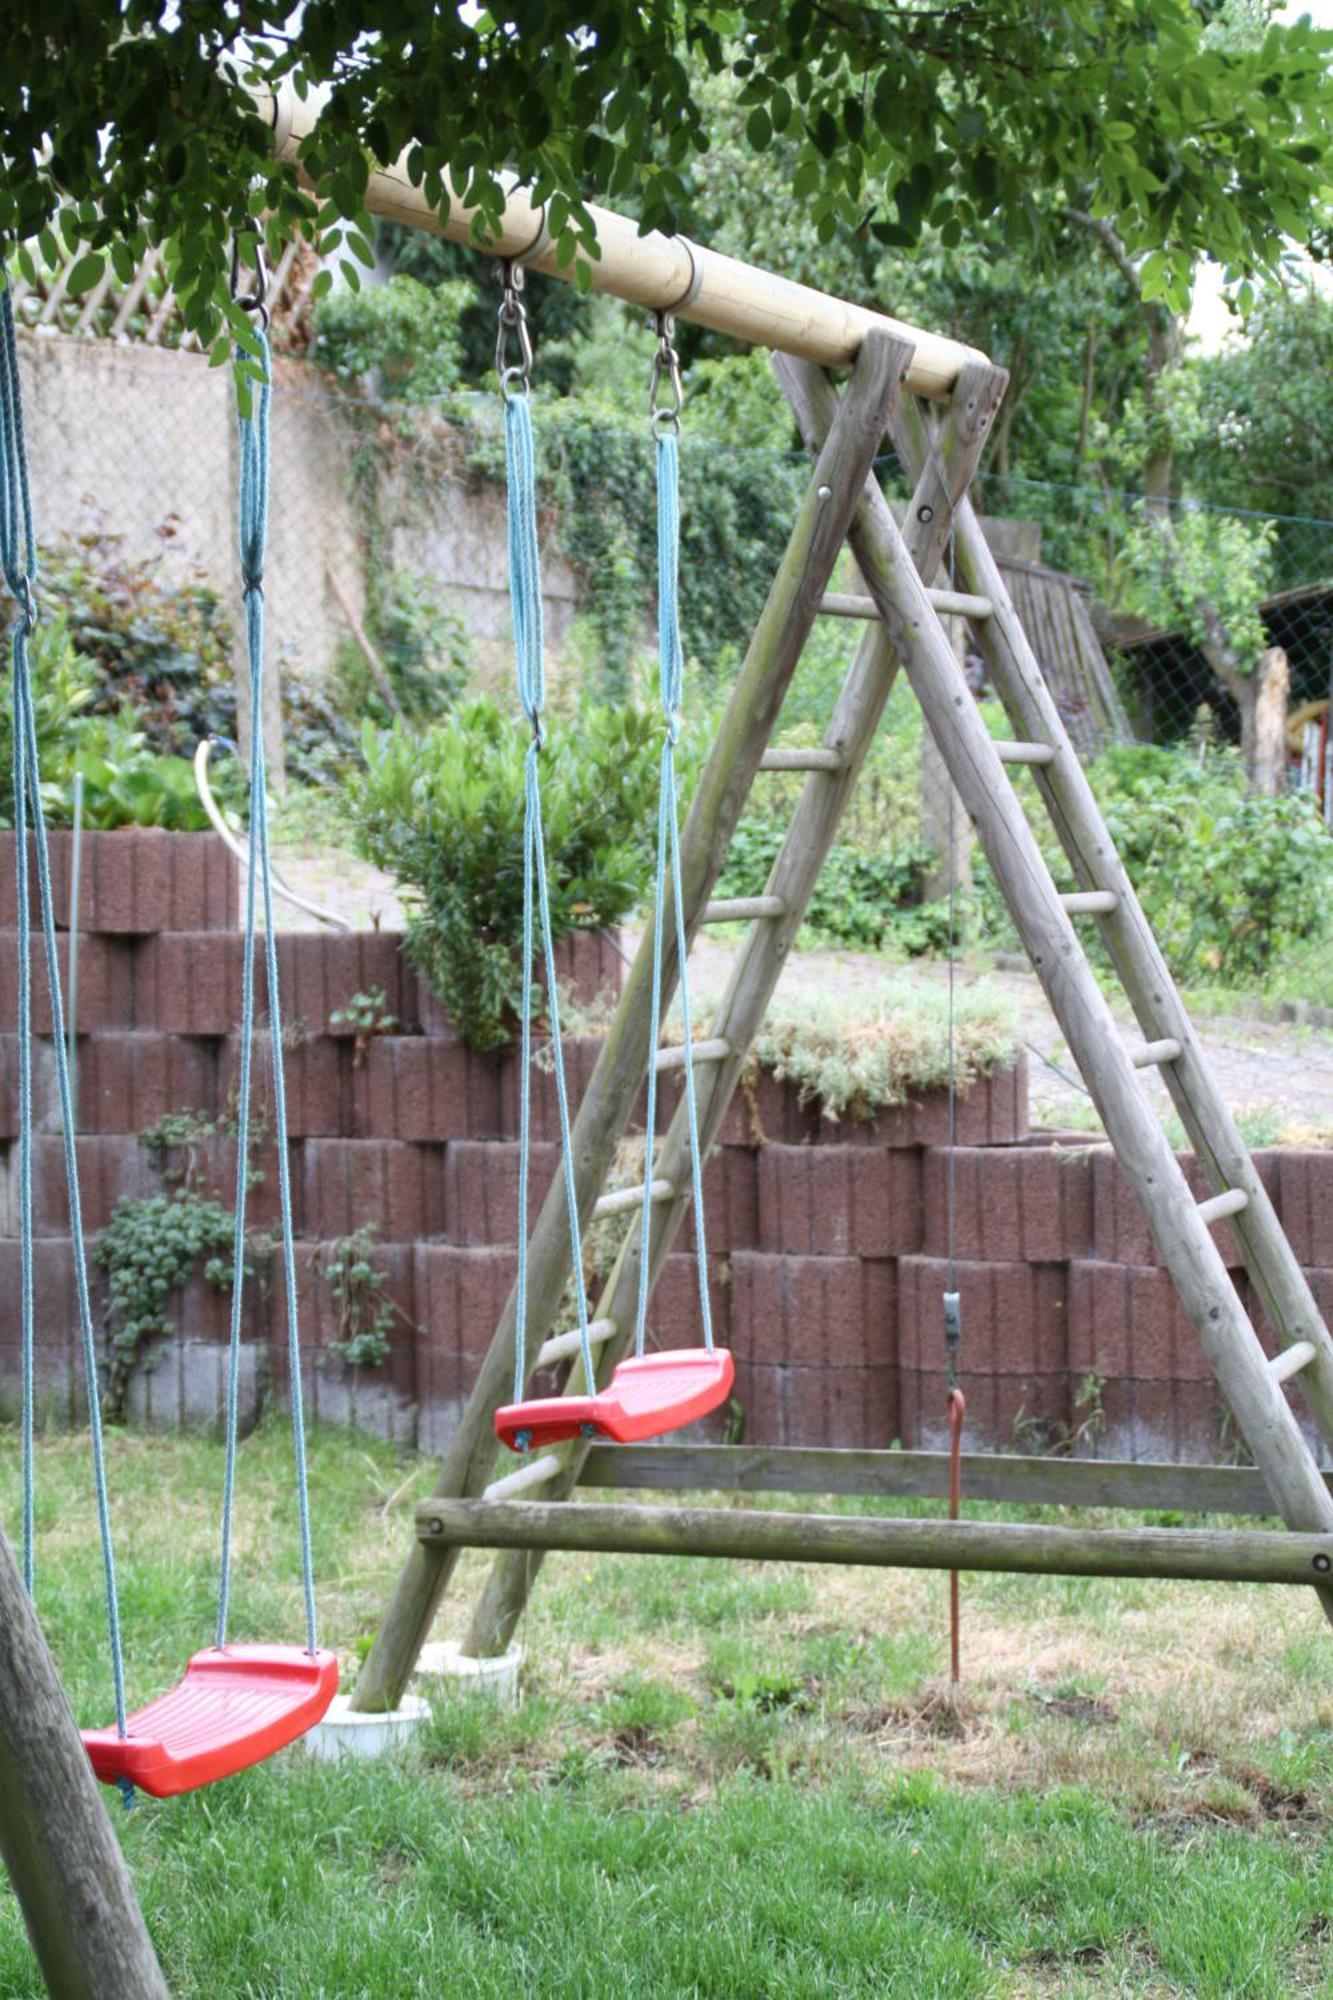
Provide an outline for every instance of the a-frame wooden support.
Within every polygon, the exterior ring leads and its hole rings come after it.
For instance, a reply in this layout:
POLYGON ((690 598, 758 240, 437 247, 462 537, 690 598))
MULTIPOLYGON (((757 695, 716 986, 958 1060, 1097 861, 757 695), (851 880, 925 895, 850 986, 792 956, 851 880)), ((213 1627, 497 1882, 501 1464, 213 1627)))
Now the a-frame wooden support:
MULTIPOLYGON (((900 666, 906 671, 1044 987, 1273 1500, 1291 1528, 1310 1531, 1277 1562, 1257 1547, 1243 1557, 1247 1573, 1314 1582, 1327 1608, 1333 1501, 1282 1389, 1296 1374, 1327 1437, 1333 1405, 1333 1345, 1207 1069, 977 524, 966 494, 1004 389, 1003 371, 968 363, 939 418, 901 391, 907 363, 903 342, 872 334, 842 397, 814 364, 778 357, 778 375, 817 459, 814 477, 691 808, 682 843, 686 933, 715 916, 754 918, 707 1037, 698 1082, 703 1144, 714 1140, 900 666), (820 749, 765 753, 792 674, 846 537, 856 554, 877 615, 865 633, 820 749), (752 784, 765 768, 810 772, 764 894, 739 908, 707 901, 752 784), (938 615, 944 610, 968 615, 1020 738, 997 748, 983 725, 938 615), (1137 1067, 1162 1066, 1218 1191, 1198 1205, 1138 1083, 1137 1067), (1147 1037, 1137 1058, 1124 1051, 1073 924, 1091 915, 1101 922, 1147 1037), (1269 1364, 1209 1232, 1225 1216, 1240 1226, 1248 1265, 1287 1351, 1269 1364), (1071 895, 1057 891, 1007 773, 1031 766, 1082 886, 1071 895), (870 469, 886 427, 915 487, 900 531, 870 469), (929 588, 951 536, 965 592, 929 588)), ((500 1549, 464 1643, 474 1655, 502 1650, 519 1619, 546 1546, 579 1546, 580 1528, 553 1528, 588 1463, 589 1446, 576 1441, 495 1482, 494 1410, 509 1394, 515 1329, 511 1297, 418 1527, 419 1533, 353 1700, 361 1708, 393 1706, 405 1686, 461 1547, 471 1538, 500 1549)), ((581 1220, 590 1218, 648 1063, 650 948, 644 940, 574 1127, 573 1152, 581 1220)), ((568 1239, 558 1181, 535 1226, 530 1245, 530 1327, 537 1340, 548 1331, 568 1276, 568 1239)), ((687 1206, 687 1140, 682 1110, 656 1152, 649 1277, 655 1280, 687 1206)), ((638 1275, 639 1232, 631 1229, 597 1305, 598 1379, 604 1382, 625 1347, 638 1275)), ((602 1546, 704 1548, 698 1517, 677 1513, 677 1538, 601 1509, 602 1546)), ((770 1554, 795 1554, 799 1537, 776 1517, 770 1554)), ((1093 1538, 1089 1573, 1105 1573, 1117 1557, 1093 1538)), ((674 991, 680 969, 668 948, 664 992, 674 991)), ((877 1548, 907 1547, 887 1522, 877 1548)), ((576 1356, 566 1388, 585 1388, 576 1356)), ((546 1359, 570 1353, 562 1336, 546 1359)))

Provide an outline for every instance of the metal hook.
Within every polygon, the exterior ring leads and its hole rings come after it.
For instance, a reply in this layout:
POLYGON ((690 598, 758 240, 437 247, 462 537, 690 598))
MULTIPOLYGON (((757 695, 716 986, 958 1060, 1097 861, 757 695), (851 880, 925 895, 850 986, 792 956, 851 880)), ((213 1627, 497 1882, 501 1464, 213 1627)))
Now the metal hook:
POLYGON ((499 308, 495 363, 496 371, 500 379, 502 396, 507 400, 511 394, 526 393, 529 387, 534 354, 523 297, 523 267, 506 258, 501 264, 502 300, 499 308), (517 337, 519 360, 516 365, 508 362, 509 336, 511 332, 517 337))
POLYGON ((651 421, 655 432, 672 431, 678 433, 684 402, 680 357, 674 343, 675 323, 673 314, 660 310, 655 316, 655 327, 658 337, 648 401, 651 421), (664 383, 669 387, 671 399, 667 404, 660 401, 664 383))
POLYGON ((270 313, 267 303, 268 275, 264 252, 263 234, 258 225, 250 225, 246 230, 233 230, 232 240, 230 295, 233 302, 242 310, 255 315, 266 332, 270 322, 270 313), (242 291, 240 282, 241 260, 240 246, 242 234, 253 235, 255 242, 253 265, 255 275, 254 288, 250 291, 242 291))

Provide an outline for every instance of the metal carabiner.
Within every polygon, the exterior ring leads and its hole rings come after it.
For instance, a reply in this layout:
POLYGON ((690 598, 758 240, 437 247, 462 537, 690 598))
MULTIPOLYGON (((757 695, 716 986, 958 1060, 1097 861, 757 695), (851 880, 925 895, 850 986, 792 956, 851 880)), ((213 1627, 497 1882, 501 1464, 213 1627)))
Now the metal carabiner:
POLYGON ((240 309, 257 316, 263 330, 267 331, 270 321, 270 312, 267 304, 268 278, 262 231, 257 225, 252 225, 248 230, 233 230, 230 281, 230 297, 240 309), (253 263, 255 278, 253 291, 242 291, 240 280, 241 261, 240 248, 242 234, 253 235, 255 242, 253 263))
POLYGON ((658 337, 658 346, 654 355, 652 378, 648 398, 651 423, 656 434, 668 430, 678 433, 684 402, 680 357, 674 343, 675 321, 671 313, 662 311, 655 314, 655 327, 658 337), (664 382, 670 388, 670 403, 660 402, 664 382))
POLYGON ((507 400, 511 394, 526 393, 529 387, 534 355, 526 311, 522 297, 524 268, 506 259, 501 263, 502 300, 499 308, 495 363, 503 397, 507 400), (509 337, 511 332, 516 336, 519 356, 517 366, 508 362, 509 337))

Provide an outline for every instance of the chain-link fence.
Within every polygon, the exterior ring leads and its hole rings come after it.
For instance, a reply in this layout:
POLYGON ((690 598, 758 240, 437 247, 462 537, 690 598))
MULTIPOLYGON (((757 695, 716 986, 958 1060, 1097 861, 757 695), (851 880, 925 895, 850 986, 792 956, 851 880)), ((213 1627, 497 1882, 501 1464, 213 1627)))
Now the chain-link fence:
POLYGON ((1043 559, 1090 579, 1095 594, 1094 617, 1136 737, 1167 745, 1202 736, 1246 747, 1247 758, 1261 757, 1266 726, 1274 765, 1280 752, 1284 782, 1316 789, 1333 823, 1327 716, 1333 685, 1333 522, 1297 516, 1276 516, 1185 501, 1151 508, 1136 496, 988 474, 982 481, 983 505, 1040 523, 1043 559))

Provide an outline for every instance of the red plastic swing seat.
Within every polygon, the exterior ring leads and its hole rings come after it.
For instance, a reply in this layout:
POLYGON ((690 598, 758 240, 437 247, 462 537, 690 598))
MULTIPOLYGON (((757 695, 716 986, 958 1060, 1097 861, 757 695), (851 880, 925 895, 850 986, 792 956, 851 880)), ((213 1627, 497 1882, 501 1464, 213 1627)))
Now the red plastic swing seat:
POLYGON ((335 1654, 324 1649, 312 1654, 299 1647, 257 1644, 205 1649, 192 1657, 179 1684, 129 1716, 124 1739, 114 1728, 81 1732, 96 1776, 107 1784, 125 1779, 153 1797, 167 1797, 202 1787, 260 1762, 304 1734, 323 1718, 337 1692, 339 1673, 335 1654))
POLYGON ((514 1450, 524 1451, 584 1436, 604 1437, 619 1443, 639 1442, 675 1430, 710 1412, 725 1400, 734 1382, 734 1362, 729 1350, 704 1348, 670 1350, 624 1360, 616 1368, 607 1388, 591 1396, 537 1399, 506 1406, 496 1411, 495 1426, 498 1438, 514 1450))

